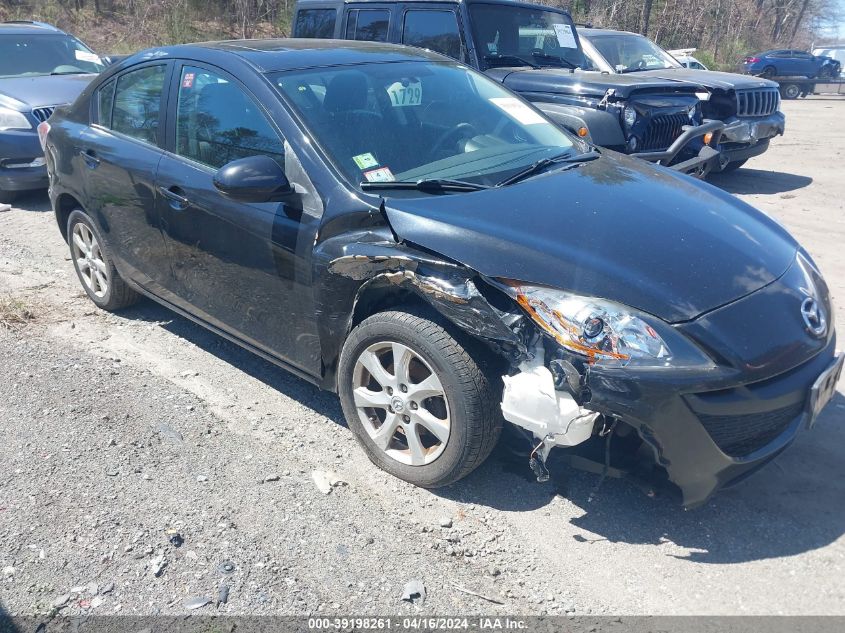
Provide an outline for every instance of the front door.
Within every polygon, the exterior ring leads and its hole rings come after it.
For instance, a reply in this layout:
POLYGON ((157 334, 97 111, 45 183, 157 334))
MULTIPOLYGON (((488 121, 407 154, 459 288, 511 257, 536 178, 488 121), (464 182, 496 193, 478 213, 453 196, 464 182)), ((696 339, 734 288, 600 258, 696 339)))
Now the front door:
POLYGON ((168 129, 168 153, 160 162, 157 180, 158 207, 168 247, 172 276, 169 286, 174 301, 198 317, 311 374, 319 373, 319 344, 314 320, 310 265, 310 257, 318 220, 315 213, 302 213, 316 194, 300 170, 296 177, 288 164, 287 175, 302 195, 294 197, 291 202, 252 204, 226 199, 213 185, 214 174, 220 167, 234 160, 258 154, 268 155, 283 165, 297 160, 257 101, 236 79, 221 71, 198 66, 182 65, 172 83, 171 112, 176 113, 168 129))

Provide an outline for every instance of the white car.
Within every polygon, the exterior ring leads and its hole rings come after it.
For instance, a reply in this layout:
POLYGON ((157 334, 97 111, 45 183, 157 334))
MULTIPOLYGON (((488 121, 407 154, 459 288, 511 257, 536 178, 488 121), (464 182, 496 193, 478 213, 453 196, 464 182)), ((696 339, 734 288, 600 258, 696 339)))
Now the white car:
POLYGON ((692 48, 687 49, 679 49, 666 51, 671 54, 683 67, 700 70, 709 70, 706 66, 694 57, 691 54, 698 49, 692 48))

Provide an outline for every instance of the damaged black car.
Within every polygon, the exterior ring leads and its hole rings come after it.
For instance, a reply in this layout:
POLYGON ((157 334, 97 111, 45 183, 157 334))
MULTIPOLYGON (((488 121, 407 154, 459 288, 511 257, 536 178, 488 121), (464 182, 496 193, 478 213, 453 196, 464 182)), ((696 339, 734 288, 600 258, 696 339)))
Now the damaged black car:
POLYGON ((436 53, 394 45, 312 40, 262 40, 169 47, 143 52, 110 67, 73 105, 59 110, 39 130, 46 152, 53 208, 84 290, 98 307, 115 311, 147 296, 327 390, 338 392, 350 428, 374 464, 418 486, 438 487, 460 480, 486 459, 506 425, 530 439, 532 467, 541 479, 551 449, 569 451, 599 435, 622 437, 629 451, 649 457, 681 489, 684 505, 694 506, 773 459, 812 423, 833 394, 844 358, 835 351, 834 317, 827 287, 813 260, 777 222, 724 192, 679 173, 590 145, 553 124, 543 113, 494 80, 436 53))

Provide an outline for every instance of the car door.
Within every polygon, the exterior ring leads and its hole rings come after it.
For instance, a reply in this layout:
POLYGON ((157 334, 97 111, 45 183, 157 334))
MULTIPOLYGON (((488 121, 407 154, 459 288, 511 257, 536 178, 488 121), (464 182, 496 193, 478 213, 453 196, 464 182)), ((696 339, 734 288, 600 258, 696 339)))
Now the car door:
POLYGON ((382 42, 396 41, 395 30, 392 18, 396 5, 383 4, 369 2, 360 4, 347 4, 344 20, 342 35, 343 39, 354 40, 382 42))
MULTIPOLYGON (((319 372, 319 346, 314 318, 310 268, 311 252, 322 207, 314 189, 290 148, 257 100, 237 79, 219 69, 187 62, 178 66, 173 78, 168 129, 168 153, 160 162, 157 180, 158 208, 167 244, 172 273, 168 286, 175 303, 204 321, 314 376, 319 372), (227 199, 212 184, 217 169, 234 160, 262 154, 280 161, 299 194, 289 202, 252 204, 227 199)), ((264 99, 275 98, 268 87, 264 99)))
POLYGON ((97 221, 111 250, 116 265, 122 274, 152 291, 158 291, 169 272, 165 251, 165 245, 156 208, 155 174, 164 153, 161 147, 165 106, 165 88, 172 64, 165 62, 135 66, 102 85, 94 96, 92 110, 92 124, 79 136, 77 166, 83 174, 88 213, 97 221))
POLYGON ((453 5, 418 3, 403 6, 400 28, 400 43, 432 50, 461 61, 465 61, 465 47, 461 37, 461 32, 458 15, 453 5))

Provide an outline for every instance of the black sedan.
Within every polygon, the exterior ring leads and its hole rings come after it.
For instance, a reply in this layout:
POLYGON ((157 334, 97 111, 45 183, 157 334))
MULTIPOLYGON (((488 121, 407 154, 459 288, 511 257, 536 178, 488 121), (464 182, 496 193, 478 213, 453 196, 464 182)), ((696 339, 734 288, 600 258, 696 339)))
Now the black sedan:
POLYGON ((719 488, 750 473, 783 451, 831 398, 841 370, 827 285, 809 255, 772 219, 713 187, 656 166, 589 146, 561 131, 533 106, 479 73, 429 51, 372 43, 268 40, 213 43, 147 50, 107 69, 71 107, 61 109, 42 127, 55 213, 85 292, 103 310, 123 309, 145 295, 339 396, 349 425, 374 463, 413 484, 435 488, 463 478, 488 456, 507 422, 509 442, 525 441, 539 479, 551 448, 604 443, 614 436, 630 455, 650 455, 680 489, 687 507, 701 503, 719 488))

